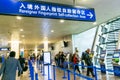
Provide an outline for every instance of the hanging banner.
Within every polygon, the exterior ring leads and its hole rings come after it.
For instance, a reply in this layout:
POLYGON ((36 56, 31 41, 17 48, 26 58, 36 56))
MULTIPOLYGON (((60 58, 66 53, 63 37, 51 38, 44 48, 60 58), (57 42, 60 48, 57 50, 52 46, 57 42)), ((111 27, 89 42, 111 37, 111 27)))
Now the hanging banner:
POLYGON ((0 14, 15 15, 27 16, 32 17, 48 18, 57 19, 64 19, 71 20, 86 21, 92 21, 92 22, 96 20, 95 15, 94 9, 92 8, 88 8, 77 6, 64 5, 52 3, 44 2, 31 2, 25 1, 9 0, 0 0, 0 14))

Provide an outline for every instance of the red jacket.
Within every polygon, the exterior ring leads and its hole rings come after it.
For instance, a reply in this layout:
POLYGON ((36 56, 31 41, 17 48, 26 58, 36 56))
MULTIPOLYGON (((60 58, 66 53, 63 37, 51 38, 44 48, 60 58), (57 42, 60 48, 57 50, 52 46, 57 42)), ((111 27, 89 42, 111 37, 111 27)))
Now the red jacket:
POLYGON ((79 62, 78 58, 76 57, 73 58, 73 63, 76 64, 79 62))

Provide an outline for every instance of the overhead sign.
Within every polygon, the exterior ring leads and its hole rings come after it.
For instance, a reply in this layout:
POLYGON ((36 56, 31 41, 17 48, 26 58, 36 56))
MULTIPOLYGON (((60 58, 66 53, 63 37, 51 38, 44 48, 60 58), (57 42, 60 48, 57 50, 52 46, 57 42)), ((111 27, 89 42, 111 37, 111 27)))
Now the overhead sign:
POLYGON ((0 51, 9 51, 11 49, 9 48, 0 48, 0 51))
POLYGON ((62 19, 72 20, 87 21, 94 21, 96 20, 95 15, 94 9, 93 8, 89 8, 74 6, 66 5, 62 5, 53 3, 39 2, 31 2, 25 1, 9 0, 0 0, 0 14, 16 15, 27 16, 35 17, 46 18, 62 19))

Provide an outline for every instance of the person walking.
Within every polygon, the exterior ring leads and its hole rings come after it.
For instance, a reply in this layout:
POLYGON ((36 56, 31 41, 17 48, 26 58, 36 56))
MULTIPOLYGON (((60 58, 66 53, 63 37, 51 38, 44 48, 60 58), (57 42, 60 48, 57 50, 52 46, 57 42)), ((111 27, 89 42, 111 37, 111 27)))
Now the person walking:
POLYGON ((75 53, 73 57, 74 69, 75 72, 76 70, 80 73, 81 73, 79 69, 79 64, 78 66, 79 62, 79 59, 77 54, 75 53))
POLYGON ((2 77, 2 79, 0 80, 16 80, 16 73, 17 67, 19 71, 22 72, 22 67, 21 69, 20 63, 18 59, 15 59, 15 53, 16 55, 15 51, 11 51, 8 58, 5 60, 1 67, 0 72, 0 77, 2 73, 3 74, 2 77))
MULTIPOLYGON (((22 55, 20 55, 18 60, 19 60, 22 70, 23 70, 24 70, 25 64, 25 58, 22 57, 22 55)), ((22 73, 23 75, 23 71, 22 72, 18 71, 18 75, 19 77, 22 73)))
POLYGON ((93 65, 92 61, 89 55, 90 51, 90 49, 87 49, 82 55, 82 61, 83 59, 88 67, 87 68, 87 74, 85 75, 89 76, 90 71, 91 73, 94 78, 93 68, 91 68, 93 65))

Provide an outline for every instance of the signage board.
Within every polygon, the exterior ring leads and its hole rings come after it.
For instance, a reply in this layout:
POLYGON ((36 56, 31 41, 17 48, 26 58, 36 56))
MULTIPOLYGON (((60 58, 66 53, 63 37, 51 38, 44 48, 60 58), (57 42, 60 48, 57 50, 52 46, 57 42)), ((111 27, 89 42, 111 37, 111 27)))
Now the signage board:
POLYGON ((13 15, 19 15, 23 16, 36 17, 45 18, 60 19, 72 20, 85 21, 90 21, 92 22, 96 20, 95 16, 95 12, 93 8, 89 8, 77 6, 66 5, 53 3, 43 2, 39 1, 39 2, 24 1, 18 0, 0 0, 0 14, 13 15))
POLYGON ((9 51, 11 49, 9 48, 0 48, 0 51, 9 51))
POLYGON ((51 64, 51 53, 49 52, 44 52, 43 55, 44 60, 44 64, 51 64))

